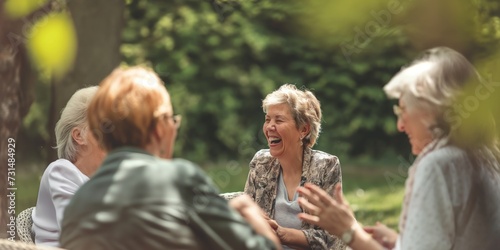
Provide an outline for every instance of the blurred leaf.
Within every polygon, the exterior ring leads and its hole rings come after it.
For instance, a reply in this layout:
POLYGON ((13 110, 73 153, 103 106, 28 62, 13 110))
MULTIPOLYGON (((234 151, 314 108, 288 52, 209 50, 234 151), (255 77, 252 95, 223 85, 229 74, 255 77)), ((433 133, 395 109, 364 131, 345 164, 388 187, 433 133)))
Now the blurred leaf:
POLYGON ((45 74, 56 77, 60 77, 68 71, 71 67, 75 58, 76 52, 76 35, 71 17, 66 13, 59 13, 46 16, 35 25, 30 31, 29 40, 27 45, 30 53, 30 55, 38 69, 45 74))
POLYGON ((48 0, 6 0, 4 5, 7 15, 12 18, 18 18, 23 17, 31 13, 44 5, 47 1, 48 0))

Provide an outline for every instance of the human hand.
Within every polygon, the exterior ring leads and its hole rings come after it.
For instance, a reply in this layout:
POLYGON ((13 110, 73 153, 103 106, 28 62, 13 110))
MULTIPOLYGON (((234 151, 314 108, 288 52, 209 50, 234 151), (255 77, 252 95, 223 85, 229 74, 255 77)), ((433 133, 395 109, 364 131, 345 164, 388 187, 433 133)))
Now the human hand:
POLYGON ((390 249, 394 248, 396 242, 398 237, 398 233, 392 229, 389 228, 385 225, 379 222, 375 222, 377 223, 373 226, 367 226, 363 227, 364 231, 365 231, 371 235, 373 239, 377 241, 379 243, 386 248, 390 249))
POLYGON ((335 186, 334 193, 334 199, 323 190, 314 184, 307 183, 303 187, 299 187, 297 190, 301 196, 298 203, 310 213, 300 213, 299 218, 308 223, 316 225, 328 231, 329 233, 340 237, 343 233, 351 228, 356 222, 354 215, 347 202, 344 198, 342 192, 341 184, 339 183, 335 186))
POLYGON ((229 201, 229 206, 230 206, 240 213, 240 214, 252 227, 257 233, 262 235, 268 238, 274 242, 277 247, 277 249, 281 249, 281 245, 280 241, 275 232, 271 227, 266 218, 269 218, 257 204, 252 200, 250 196, 243 194, 229 201))

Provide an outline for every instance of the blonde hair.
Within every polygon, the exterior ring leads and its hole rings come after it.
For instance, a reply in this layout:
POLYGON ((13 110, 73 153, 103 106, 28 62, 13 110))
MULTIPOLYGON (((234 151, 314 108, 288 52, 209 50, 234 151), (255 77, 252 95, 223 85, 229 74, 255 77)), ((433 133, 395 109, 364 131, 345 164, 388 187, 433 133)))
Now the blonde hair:
POLYGON ((79 127, 84 135, 87 131, 87 110, 91 101, 98 89, 97 85, 92 87, 83 88, 75 92, 69 100, 65 107, 61 112, 61 116, 55 127, 55 133, 58 157, 66 159, 73 162, 77 159, 78 147, 74 141, 72 135, 72 130, 79 127))
POLYGON ((311 147, 315 144, 321 130, 321 121, 322 115, 320 103, 312 92, 305 90, 299 90, 295 85, 289 84, 283 84, 280 88, 269 94, 266 97, 262 102, 263 111, 266 113, 269 106, 281 104, 287 104, 289 107, 297 127, 298 128, 307 124, 310 124, 310 132, 302 139, 305 146, 311 147))
POLYGON ((135 67, 115 69, 112 73, 101 82, 99 90, 90 105, 88 111, 90 129, 95 137, 107 152, 122 146, 134 146, 144 148, 150 141, 150 134, 156 124, 159 116, 165 113, 162 109, 165 107, 165 95, 169 98, 163 83, 156 73, 150 69, 138 66, 135 67))

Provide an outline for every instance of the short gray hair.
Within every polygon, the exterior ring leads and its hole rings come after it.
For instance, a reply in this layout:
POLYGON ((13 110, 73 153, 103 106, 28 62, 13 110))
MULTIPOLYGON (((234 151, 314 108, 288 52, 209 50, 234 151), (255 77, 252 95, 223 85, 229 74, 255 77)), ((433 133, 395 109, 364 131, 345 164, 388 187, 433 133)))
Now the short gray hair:
POLYGON ((425 121, 435 138, 442 137, 449 137, 453 143, 463 148, 473 150, 478 155, 494 154, 500 160, 500 152, 497 146, 498 142, 496 132, 495 123, 492 113, 488 108, 478 109, 470 112, 468 116, 460 116, 455 109, 468 98, 467 89, 477 87, 484 82, 474 67, 464 56, 450 48, 438 47, 426 51, 408 67, 397 73, 384 88, 385 93, 391 98, 403 98, 409 107, 422 109, 426 112, 433 114, 434 121, 425 121))
POLYGON ((315 144, 321 130, 321 123, 322 115, 320 103, 313 93, 308 90, 299 90, 295 85, 289 84, 284 84, 277 90, 267 95, 262 104, 262 108, 266 114, 269 106, 283 104, 287 104, 289 107, 297 127, 298 128, 309 123, 310 127, 310 133, 302 139, 305 146, 311 147, 315 144))
POLYGON ((83 133, 86 133, 88 128, 87 121, 87 109, 91 100, 97 91, 99 86, 92 86, 90 87, 83 88, 75 92, 61 112, 61 116, 55 127, 55 132, 58 155, 59 158, 63 158, 73 162, 76 160, 78 149, 72 137, 72 132, 73 128, 78 128, 82 129, 83 133))
POLYGON ((437 106, 449 106, 454 102, 458 94, 462 93, 467 83, 472 80, 478 80, 479 76, 473 65, 461 54, 452 49, 445 47, 437 47, 426 51, 419 57, 411 63, 409 67, 403 69, 391 79, 389 83, 385 85, 384 90, 389 97, 394 98, 400 98, 404 93, 408 92, 416 98, 420 98, 437 106))
POLYGON ((419 57, 411 63, 409 67, 403 69, 393 77, 389 83, 384 86, 384 90, 387 95, 392 98, 401 98, 405 100, 409 109, 418 108, 432 114, 436 117, 435 121, 425 121, 431 129, 436 129, 435 136, 445 135, 449 133, 451 124, 441 117, 456 104, 458 99, 463 95, 467 84, 480 81, 479 75, 472 64, 461 54, 452 49, 445 47, 437 47, 426 51, 419 57))

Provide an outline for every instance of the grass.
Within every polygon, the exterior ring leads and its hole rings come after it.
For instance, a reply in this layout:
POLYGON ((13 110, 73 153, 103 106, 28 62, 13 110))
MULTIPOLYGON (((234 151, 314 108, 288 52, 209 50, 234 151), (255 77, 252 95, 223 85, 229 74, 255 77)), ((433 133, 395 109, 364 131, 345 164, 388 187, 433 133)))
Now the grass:
MULTIPOLYGON (((373 225, 377 220, 396 230, 404 192, 404 184, 403 179, 398 179, 394 181, 388 178, 398 173, 398 169, 394 167, 379 167, 360 165, 354 163, 342 164, 343 178, 343 189, 346 198, 349 202, 354 211, 358 221, 365 225, 373 225)), ((219 188, 221 192, 227 192, 242 191, 248 174, 248 164, 231 161, 215 167, 205 167, 205 170, 219 188)), ((31 170, 19 170, 17 177, 16 209, 18 213, 28 207, 35 206, 38 193, 39 184, 42 170, 33 170, 37 168, 31 168, 31 170)))

